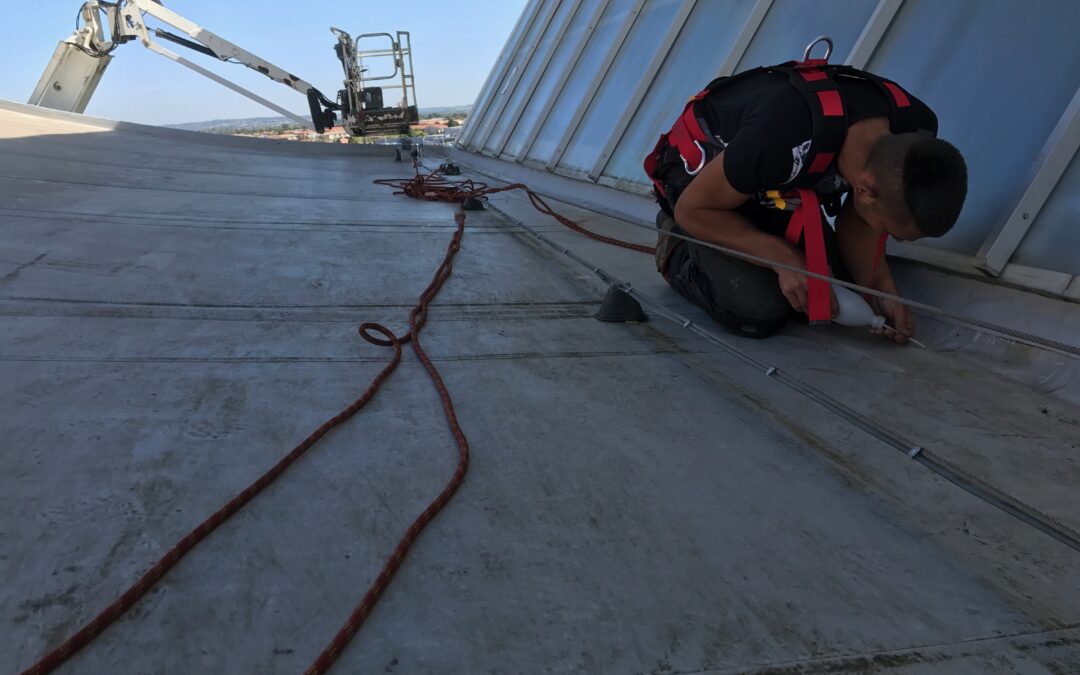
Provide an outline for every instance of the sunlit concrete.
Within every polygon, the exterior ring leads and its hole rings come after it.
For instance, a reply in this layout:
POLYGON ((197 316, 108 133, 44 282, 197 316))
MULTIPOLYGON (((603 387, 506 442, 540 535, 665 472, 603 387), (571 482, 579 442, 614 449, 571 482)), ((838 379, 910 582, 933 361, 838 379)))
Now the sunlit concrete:
MULTIPOLYGON (((474 455, 462 492, 429 528, 334 672, 376 673, 1074 672, 1080 658, 1080 555, 938 479, 897 452, 673 324, 611 325, 592 319, 604 289, 587 270, 541 246, 498 213, 470 213, 463 248, 421 338, 446 379, 474 455)), ((408 308, 428 282, 453 230, 452 207, 406 200, 371 181, 410 173, 383 150, 274 143, 113 124, 8 105, 0 111, 0 577, 0 670, 25 668, 107 604, 171 545, 366 388, 391 355, 355 335, 360 321, 382 321, 404 332, 408 308)), ((70 662, 64 673, 295 673, 306 667, 345 620, 405 528, 450 477, 457 455, 433 387, 411 355, 373 401, 194 551, 125 617, 70 662)), ((796 325, 767 342, 735 341, 1074 527, 1080 525, 1080 416, 1071 402, 970 356, 938 326, 926 325, 932 349, 897 348, 851 330, 812 331, 796 325)), ((496 197, 495 204, 697 321, 708 320, 661 284, 648 257, 585 240, 532 211, 521 195, 496 197)), ((559 204, 570 215, 607 232, 641 237, 614 219, 559 204)))

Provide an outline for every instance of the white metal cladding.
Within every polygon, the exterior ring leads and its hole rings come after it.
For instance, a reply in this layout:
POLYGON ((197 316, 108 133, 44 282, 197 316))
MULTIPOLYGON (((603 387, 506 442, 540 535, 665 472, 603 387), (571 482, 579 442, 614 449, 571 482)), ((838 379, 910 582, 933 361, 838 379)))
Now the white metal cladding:
POLYGON ((557 9, 552 15, 537 45, 527 60, 518 80, 503 98, 501 110, 493 109, 492 114, 496 116, 485 144, 485 150, 495 153, 505 144, 510 127, 515 124, 526 102, 528 93, 535 89, 538 77, 547 67, 556 51, 554 44, 561 42, 583 0, 562 0, 557 9))
POLYGON ((1080 22, 1080 2, 991 0, 683 0, 531 0, 477 102, 462 148, 643 194, 650 188, 640 164, 660 133, 668 129, 687 99, 716 75, 795 58, 816 35, 827 34, 835 39, 834 61, 842 60, 897 80, 938 112, 941 136, 957 145, 969 161, 969 198, 960 222, 948 236, 897 248, 898 254, 1007 277, 1043 289, 1074 277, 1068 296, 1080 289, 1080 160, 1074 159, 1080 139, 1080 44, 1072 36, 1080 22))
POLYGON ((576 63, 577 57, 599 23, 610 0, 584 0, 564 34, 558 48, 552 50, 552 54, 535 86, 523 95, 525 101, 518 118, 508 127, 512 130, 505 145, 500 151, 503 157, 517 161, 524 159, 526 150, 531 146, 548 114, 554 97, 558 95, 563 83, 576 63))
MULTIPOLYGON (((508 71, 487 107, 486 113, 477 131, 477 138, 488 139, 495 130, 497 125, 503 118, 508 103, 515 95, 524 75, 535 60, 541 40, 549 30, 558 30, 557 26, 552 25, 559 8, 570 3, 570 0, 556 0, 542 5, 536 19, 525 34, 508 71)), ((549 44, 549 50, 554 46, 549 44)))
POLYGON ((562 136, 579 108, 584 104, 589 93, 590 85, 606 56, 611 51, 634 6, 641 0, 610 0, 587 40, 579 45, 579 50, 572 56, 573 66, 561 80, 558 91, 539 123, 536 133, 525 150, 525 161, 543 166, 554 154, 562 136))
POLYGON ((547 0, 529 0, 500 53, 495 65, 489 74, 474 104, 473 112, 464 129, 460 141, 463 147, 469 144, 476 133, 477 127, 481 123, 489 108, 489 103, 497 86, 501 86, 501 81, 506 73, 506 69, 518 50, 521 38, 536 16, 538 9, 547 0))

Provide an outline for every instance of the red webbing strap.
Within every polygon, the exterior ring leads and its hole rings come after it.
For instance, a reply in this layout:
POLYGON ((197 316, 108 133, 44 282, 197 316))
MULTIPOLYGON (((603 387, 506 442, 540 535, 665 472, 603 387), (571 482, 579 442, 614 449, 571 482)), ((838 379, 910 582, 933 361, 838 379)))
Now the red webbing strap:
POLYGON ((653 184, 657 192, 662 198, 667 199, 666 191, 662 182, 657 175, 657 171, 659 167, 660 156, 663 151, 668 136, 664 133, 659 139, 652 151, 646 157, 643 164, 643 168, 653 184))
MULTIPOLYGON (((808 272, 828 276, 830 273, 824 239, 820 204, 816 193, 809 189, 798 189, 800 203, 792 215, 785 237, 792 245, 797 245, 801 235, 804 241, 808 272)), ((828 282, 808 276, 807 280, 808 300, 807 314, 811 324, 831 322, 831 295, 828 282)))
POLYGON ((882 233, 879 237, 877 244, 871 277, 871 280, 875 279, 880 265, 884 258, 889 233, 882 233))
MULTIPOLYGON (((884 259, 885 251, 888 238, 888 233, 882 233, 879 236, 874 257, 870 283, 873 284, 880 266, 884 259)), ((867 303, 871 303, 872 297, 864 292, 863 296, 867 303)))
POLYGON ((910 106, 910 101, 905 91, 893 82, 882 79, 882 83, 892 96, 895 103, 898 108, 905 108, 910 106))
POLYGON ((731 76, 721 76, 711 81, 706 87, 690 98, 672 127, 667 133, 663 134, 651 153, 645 158, 644 169, 660 195, 668 199, 665 187, 656 172, 667 169, 662 164, 665 143, 676 150, 691 171, 702 168, 710 158, 710 148, 714 150, 717 145, 702 120, 697 117, 695 105, 723 88, 767 71, 762 67, 756 67, 731 76))
POLYGON ((822 174, 829 168, 835 156, 835 153, 823 152, 818 152, 807 170, 808 175, 822 174))
POLYGON ((711 91, 706 88, 691 98, 670 130, 661 136, 653 150, 644 160, 644 169, 660 195, 667 199, 666 191, 657 174, 665 143, 676 149, 689 167, 702 167, 707 157, 702 149, 708 142, 708 137, 702 128, 694 112, 694 104, 707 96, 711 91), (701 145, 695 144, 695 140, 701 145))
POLYGON ((691 103, 687 105, 681 118, 682 123, 686 128, 689 134, 692 139, 705 144, 709 139, 695 113, 694 104, 693 100, 691 103))
POLYGON ((836 83, 831 76, 830 66, 822 59, 799 62, 790 62, 773 67, 775 71, 787 74, 790 84, 804 97, 810 113, 812 124, 812 135, 809 155, 802 166, 797 177, 787 184, 795 186, 801 179, 814 178, 828 170, 843 145, 848 130, 846 106, 836 83))
POLYGON ((702 167, 706 159, 703 149, 708 140, 695 115, 693 107, 693 99, 686 107, 668 134, 668 140, 671 145, 676 148, 688 167, 697 168, 702 167))

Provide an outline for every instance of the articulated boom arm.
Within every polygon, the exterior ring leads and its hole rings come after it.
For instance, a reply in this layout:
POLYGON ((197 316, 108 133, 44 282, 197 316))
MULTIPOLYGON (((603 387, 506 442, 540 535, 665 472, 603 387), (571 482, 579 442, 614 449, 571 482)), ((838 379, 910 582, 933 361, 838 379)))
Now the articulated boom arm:
POLYGON ((119 0, 115 3, 102 0, 92 0, 84 3, 81 10, 82 24, 74 34, 60 44, 30 99, 31 104, 80 113, 84 111, 111 58, 111 52, 122 44, 138 38, 147 48, 195 71, 299 123, 321 132, 335 124, 334 111, 340 108, 306 81, 243 49, 166 8, 155 0, 119 0), (154 37, 172 42, 223 61, 239 63, 295 90, 307 98, 312 119, 307 120, 228 80, 174 53, 155 42, 154 37), (147 15, 180 31, 185 37, 157 28, 150 29, 144 20, 147 15))

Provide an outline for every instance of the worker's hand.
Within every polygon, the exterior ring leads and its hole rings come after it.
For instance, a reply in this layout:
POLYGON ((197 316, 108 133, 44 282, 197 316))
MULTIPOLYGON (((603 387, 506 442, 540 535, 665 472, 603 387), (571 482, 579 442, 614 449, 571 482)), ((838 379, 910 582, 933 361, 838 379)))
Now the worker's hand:
MULTIPOLYGON (((808 276, 787 269, 776 267, 774 269, 778 276, 779 285, 784 296, 795 310, 804 314, 808 313, 808 276)), ((806 270, 805 257, 800 250, 793 248, 791 257, 783 262, 806 270)), ((838 315, 839 308, 835 293, 830 285, 830 299, 831 307, 830 314, 833 318, 838 315)))
MULTIPOLYGON (((915 333, 915 326, 912 314, 908 307, 896 301, 872 296, 870 303, 876 314, 886 317, 887 325, 893 329, 884 328, 874 329, 874 333, 901 344, 906 344, 915 333)), ((875 289, 895 295, 899 295, 898 290, 890 276, 877 284, 875 289)))

